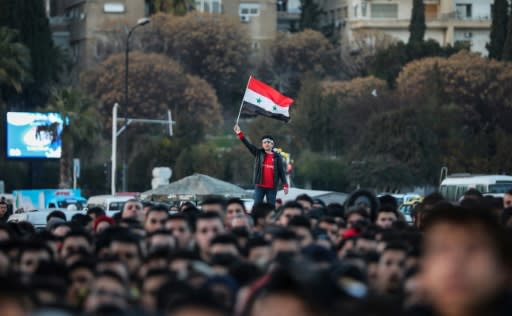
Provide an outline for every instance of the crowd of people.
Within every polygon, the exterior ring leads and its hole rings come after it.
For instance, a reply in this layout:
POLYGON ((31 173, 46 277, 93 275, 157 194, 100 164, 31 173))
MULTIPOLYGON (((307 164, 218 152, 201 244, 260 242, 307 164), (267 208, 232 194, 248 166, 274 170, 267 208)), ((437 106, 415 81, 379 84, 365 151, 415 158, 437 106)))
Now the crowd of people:
MULTIPOLYGON (((198 205, 188 202, 173 206, 134 200, 126 202, 121 212, 109 218, 101 208, 90 208, 86 214, 76 214, 69 222, 61 211, 54 211, 48 215, 46 227, 36 229, 28 222, 0 222, 0 313, 5 316, 32 315, 90 315, 237 316, 424 315, 455 316, 512 315, 510 270, 512 266, 511 232, 507 228, 512 222, 512 191, 502 200, 482 196, 478 191, 470 190, 459 204, 447 203, 439 193, 428 194, 414 209, 413 223, 406 223, 393 196, 380 197, 375 207, 361 203, 356 205, 328 204, 303 194, 293 200, 275 204, 259 203, 248 210, 239 198, 227 199, 213 196, 206 198, 198 205)), ((0 211, 6 207, 5 202, 0 202, 0 211)))

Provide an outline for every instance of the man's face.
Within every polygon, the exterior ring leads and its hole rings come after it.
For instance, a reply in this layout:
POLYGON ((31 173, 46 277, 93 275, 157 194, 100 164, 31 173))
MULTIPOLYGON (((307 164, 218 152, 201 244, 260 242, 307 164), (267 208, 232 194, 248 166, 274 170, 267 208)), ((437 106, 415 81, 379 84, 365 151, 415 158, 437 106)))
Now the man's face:
POLYGON ((70 273, 71 284, 70 289, 70 295, 72 300, 74 300, 74 303, 78 303, 76 301, 80 295, 88 289, 89 289, 94 279, 94 273, 90 270, 86 268, 77 268, 70 273))
POLYGON ((0 204, 0 217, 2 217, 6 214, 7 210, 8 209, 6 204, 0 204))
POLYGON ((365 219, 365 217, 360 214, 356 213, 350 213, 347 219, 347 226, 348 228, 352 228, 353 227, 356 222, 357 224, 357 222, 365 219))
POLYGON ((308 202, 310 201, 304 200, 297 200, 298 203, 301 204, 305 211, 307 211, 311 210, 312 206, 312 203, 308 202))
POLYGON ((171 220, 167 220, 165 228, 170 231, 170 232, 178 242, 179 248, 187 248, 191 242, 192 236, 190 229, 185 220, 181 219, 175 219, 171 220))
POLYGON ((508 194, 505 194, 503 198, 503 207, 505 208, 512 207, 512 195, 508 194))
POLYGON ((280 294, 276 292, 275 294, 264 296, 263 298, 256 300, 250 312, 250 316, 264 315, 269 316, 276 316, 287 315, 304 316, 311 315, 311 313, 308 309, 303 300, 298 297, 291 294, 284 293, 280 294))
POLYGON ((330 239, 333 244, 337 244, 338 243, 340 238, 339 233, 339 229, 337 224, 323 221, 319 223, 319 228, 320 228, 326 231, 330 239))
POLYGON ((153 277, 148 277, 144 280, 142 288, 142 294, 141 298, 142 304, 146 310, 146 311, 151 312, 156 312, 157 308, 156 296, 159 289, 166 281, 166 277, 160 276, 151 276, 153 277))
POLYGON ((395 221, 397 221, 397 217, 395 213, 391 212, 379 212, 376 221, 376 225, 380 227, 385 229, 390 228, 395 221))
POLYGON ((195 235, 196 241, 202 252, 206 253, 208 249, 211 239, 220 233, 224 232, 224 228, 222 223, 219 219, 213 218, 215 219, 198 219, 196 226, 196 231, 195 235))
POLYGON ((236 203, 232 203, 227 206, 226 216, 225 219, 225 223, 231 225, 232 221, 237 215, 241 215, 245 214, 243 207, 240 204, 236 203))
POLYGON ((160 234, 156 234, 151 237, 149 241, 148 250, 149 252, 153 251, 157 249, 175 249, 176 245, 176 243, 175 239, 172 235, 160 234))
POLYGON ((144 224, 144 228, 147 233, 151 233, 161 229, 164 229, 168 217, 168 213, 164 211, 150 211, 147 216, 144 224))
POLYGON ((123 309, 127 307, 128 303, 127 302, 127 293, 124 286, 116 280, 109 277, 104 276, 96 279, 93 284, 91 291, 86 301, 85 308, 87 312, 94 312, 99 306, 106 305, 113 305, 123 309))
POLYGON ((143 209, 142 208, 142 204, 139 202, 133 201, 132 201, 125 203, 125 204, 123 208, 122 217, 124 219, 129 218, 133 218, 141 221, 144 217, 143 209))
POLYGON ((138 250, 137 245, 132 243, 127 243, 119 241, 113 241, 110 247, 111 254, 117 255, 120 259, 127 267, 131 276, 135 275, 140 265, 140 258, 138 250))
POLYGON ((495 246, 485 231, 476 223, 464 226, 447 223, 441 223, 432 227, 425 233, 424 248, 424 255, 422 267, 422 280, 426 290, 434 305, 442 312, 454 311, 461 312, 477 307, 494 296, 501 290, 505 288, 509 273, 505 266, 498 258, 495 246))
POLYGON ((287 226, 290 219, 296 216, 298 216, 302 215, 302 211, 298 208, 288 208, 284 209, 277 223, 279 225, 283 226, 287 226))
POLYGON ((292 231, 294 231, 300 241, 300 246, 303 248, 313 243, 314 240, 310 231, 310 230, 305 227, 290 227, 292 231))
POLYGON ((295 253, 299 251, 300 247, 298 241, 294 240, 289 240, 275 239, 272 243, 272 253, 273 257, 282 252, 287 253, 295 253))
POLYGON ((50 255, 46 250, 40 249, 42 250, 36 250, 24 251, 20 259, 19 268, 21 273, 27 274, 31 274, 35 272, 39 265, 43 261, 50 261, 50 255))
POLYGON ((79 252, 80 250, 84 250, 88 252, 91 252, 91 247, 88 242, 86 238, 79 236, 75 236, 77 237, 71 237, 65 238, 65 239, 62 245, 61 252, 61 258, 65 259, 66 258, 71 254, 79 252))
POLYGON ((270 140, 264 139, 266 140, 262 140, 262 148, 266 151, 270 151, 272 150, 274 146, 274 142, 270 140))
POLYGON ((391 293, 395 293, 401 290, 404 274, 404 268, 406 259, 406 255, 405 251, 399 250, 385 250, 380 259, 377 268, 377 290, 382 294, 391 293))

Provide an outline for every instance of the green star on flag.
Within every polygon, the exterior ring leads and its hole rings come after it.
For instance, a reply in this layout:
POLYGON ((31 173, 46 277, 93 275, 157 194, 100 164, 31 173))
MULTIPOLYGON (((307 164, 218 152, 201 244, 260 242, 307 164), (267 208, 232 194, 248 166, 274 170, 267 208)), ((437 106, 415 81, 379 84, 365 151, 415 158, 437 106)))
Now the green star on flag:
POLYGON ((258 104, 262 102, 262 99, 261 98, 257 98, 257 100, 256 100, 258 104))
POLYGON ((273 106, 273 111, 277 111, 277 107, 275 106, 273 106))

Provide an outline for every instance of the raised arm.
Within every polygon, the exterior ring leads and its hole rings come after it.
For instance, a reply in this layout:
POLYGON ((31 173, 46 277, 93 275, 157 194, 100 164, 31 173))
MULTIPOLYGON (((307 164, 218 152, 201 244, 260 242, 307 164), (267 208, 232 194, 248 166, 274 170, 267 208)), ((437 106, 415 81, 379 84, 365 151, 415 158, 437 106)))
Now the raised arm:
POLYGON ((249 142, 245 137, 243 133, 238 125, 234 125, 234 130, 238 137, 244 144, 253 155, 256 156, 258 152, 258 148, 249 142))

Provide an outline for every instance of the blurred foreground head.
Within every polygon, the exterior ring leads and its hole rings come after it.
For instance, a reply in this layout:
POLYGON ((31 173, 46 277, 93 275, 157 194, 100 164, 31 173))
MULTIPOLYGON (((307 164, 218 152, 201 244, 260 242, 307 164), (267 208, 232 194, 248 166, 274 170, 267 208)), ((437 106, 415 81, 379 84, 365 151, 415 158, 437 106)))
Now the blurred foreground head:
POLYGON ((512 254, 509 237, 490 211, 475 205, 471 208, 464 208, 445 203, 435 206, 424 219, 424 251, 422 269, 422 279, 431 303, 437 314, 442 316, 475 315, 497 315, 502 313, 498 310, 503 306, 500 301, 509 287, 509 280, 512 254))

